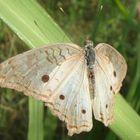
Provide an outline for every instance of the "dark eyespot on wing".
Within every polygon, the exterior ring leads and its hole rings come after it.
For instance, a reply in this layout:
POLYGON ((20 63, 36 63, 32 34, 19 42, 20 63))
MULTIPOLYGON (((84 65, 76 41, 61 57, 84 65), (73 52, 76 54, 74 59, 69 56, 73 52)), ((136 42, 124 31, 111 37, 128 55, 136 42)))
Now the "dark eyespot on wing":
POLYGON ((42 78, 42 82, 46 83, 47 82, 49 81, 49 75, 43 75, 42 78))
POLYGON ((65 99, 65 96, 61 94, 59 97, 62 101, 63 100, 65 99))
POLYGON ((113 90, 111 85, 110 88, 111 92, 113 90))
POLYGON ((115 77, 117 76, 116 71, 113 71, 114 78, 115 77))
POLYGON ((84 114, 87 112, 85 111, 87 110, 83 109, 80 111, 84 114))

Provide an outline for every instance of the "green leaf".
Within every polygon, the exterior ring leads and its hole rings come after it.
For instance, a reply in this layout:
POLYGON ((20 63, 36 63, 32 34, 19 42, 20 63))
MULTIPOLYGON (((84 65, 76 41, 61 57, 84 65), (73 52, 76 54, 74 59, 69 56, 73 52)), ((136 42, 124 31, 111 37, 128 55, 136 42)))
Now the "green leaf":
POLYGON ((0 16, 11 28, 29 47, 39 47, 46 44, 46 43, 63 42, 71 42, 70 40, 60 28, 53 20, 37 2, 33 0, 26 0, 22 1, 16 0, 0 0, 0 16))
POLYGON ((117 100, 116 100, 114 116, 114 120, 111 126, 109 127, 120 137, 122 138, 120 139, 127 140, 139 140, 140 138, 138 135, 140 132, 140 117, 138 115, 128 104, 122 97, 123 96, 117 95, 117 100))
POLYGON ((28 132, 28 140, 43 140, 44 138, 44 134, 43 123, 44 125, 43 120, 44 108, 42 103, 41 101, 37 101, 33 99, 30 96, 29 101, 29 117, 28 132))

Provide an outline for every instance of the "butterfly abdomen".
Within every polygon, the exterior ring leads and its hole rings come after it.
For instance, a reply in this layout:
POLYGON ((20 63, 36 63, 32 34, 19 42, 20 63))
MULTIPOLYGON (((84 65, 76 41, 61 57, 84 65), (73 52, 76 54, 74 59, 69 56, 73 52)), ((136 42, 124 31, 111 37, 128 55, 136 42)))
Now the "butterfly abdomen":
POLYGON ((94 90, 95 80, 94 70, 93 67, 94 69, 95 59, 95 53, 94 46, 92 41, 88 40, 87 42, 86 40, 85 49, 85 58, 88 70, 88 77, 89 83, 90 97, 91 99, 95 99, 94 98, 95 88, 94 90))
POLYGON ((94 89, 95 81, 95 77, 93 69, 88 69, 88 75, 89 83, 90 97, 92 99, 94 99, 95 87, 94 89))

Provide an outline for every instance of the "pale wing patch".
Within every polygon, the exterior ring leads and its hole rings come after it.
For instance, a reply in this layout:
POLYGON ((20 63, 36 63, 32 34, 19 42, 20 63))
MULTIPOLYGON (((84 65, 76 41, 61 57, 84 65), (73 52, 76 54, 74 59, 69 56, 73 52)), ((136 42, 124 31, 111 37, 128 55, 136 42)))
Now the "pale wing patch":
POLYGON ((114 97, 115 95, 119 90, 122 84, 122 81, 124 78, 125 77, 127 68, 126 67, 126 63, 123 57, 117 51, 107 44, 102 44, 104 43, 97 45, 96 49, 95 47, 96 55, 96 59, 94 67, 95 81, 95 93, 93 103, 93 107, 94 115, 96 119, 103 122, 106 126, 110 124, 113 118, 114 102, 114 97))
MULTIPOLYGON (((58 66, 54 69, 52 71, 49 75, 49 80, 50 81, 46 82, 40 86, 40 93, 38 94, 46 95, 48 100, 54 96, 56 96, 55 92, 61 85, 65 83, 68 78, 71 74, 71 73, 74 69, 75 65, 77 65, 77 63, 78 63, 81 56, 79 54, 78 56, 72 57, 66 60, 59 66, 58 66)), ((49 100, 44 101, 46 102, 49 100)), ((47 76, 45 75, 44 75, 45 77, 47 76)), ((71 84, 73 84, 72 82, 71 84)))
POLYGON ((19 91, 23 91, 25 94, 30 95, 36 98, 41 100, 46 101, 47 96, 46 94, 42 94, 42 85, 43 87, 46 82, 48 82, 50 73, 57 67, 58 67, 64 62, 69 59, 73 57, 78 56, 82 53, 80 48, 73 46, 73 44, 54 44, 56 45, 51 45, 41 48, 33 49, 24 53, 17 55, 0 64, 0 86, 2 87, 6 87, 18 90, 19 91))
POLYGON ((103 122, 106 126, 112 121, 112 115, 114 114, 112 114, 114 102, 114 96, 116 96, 112 93, 114 92, 110 89, 112 83, 109 80, 104 71, 105 69, 106 71, 108 67, 111 67, 111 65, 110 65, 104 60, 101 61, 103 62, 96 60, 99 62, 95 62, 94 70, 95 78, 95 84, 93 104, 93 110, 95 118, 96 119, 103 122), (101 64, 103 64, 104 62, 104 67, 101 66, 101 64))
POLYGON ((95 49, 96 51, 96 53, 100 59, 108 59, 108 61, 112 64, 112 68, 107 68, 106 72, 108 76, 108 77, 112 77, 110 79, 113 85, 112 84, 114 92, 117 93, 120 89, 121 85, 122 87, 122 82, 126 75, 127 70, 127 66, 126 62, 124 58, 118 51, 108 44, 104 43, 101 43, 97 45, 95 49))
POLYGON ((50 107, 53 113, 58 116, 61 120, 66 122, 69 136, 70 135, 77 134, 84 131, 90 131, 92 127, 92 113, 90 96, 89 91, 89 85, 87 75, 87 67, 83 57, 74 61, 76 62, 72 70, 69 64, 70 70, 69 74, 65 73, 69 70, 68 67, 65 70, 64 67, 61 67, 58 72, 54 75, 54 79, 57 78, 58 82, 53 80, 53 77, 50 81, 46 87, 50 89, 52 91, 52 95, 48 102, 45 104, 50 107), (64 77, 61 73, 61 70, 66 75, 64 77), (51 85, 55 85, 54 87, 51 85))

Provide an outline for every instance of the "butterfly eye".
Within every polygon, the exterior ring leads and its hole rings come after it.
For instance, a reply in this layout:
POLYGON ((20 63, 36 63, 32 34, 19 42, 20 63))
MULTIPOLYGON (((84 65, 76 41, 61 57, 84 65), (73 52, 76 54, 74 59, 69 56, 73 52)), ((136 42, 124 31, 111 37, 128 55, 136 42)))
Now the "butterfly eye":
POLYGON ((108 104, 106 104, 106 108, 108 108, 108 104))
POLYGON ((84 114, 87 112, 85 111, 87 110, 83 109, 80 111, 84 114))
POLYGON ((42 77, 42 81, 45 83, 49 81, 49 76, 47 75, 43 75, 42 77))
POLYGON ((116 76, 116 71, 113 71, 113 74, 115 78, 116 76))
POLYGON ((59 97, 62 101, 63 100, 65 99, 65 96, 61 94, 59 97))

